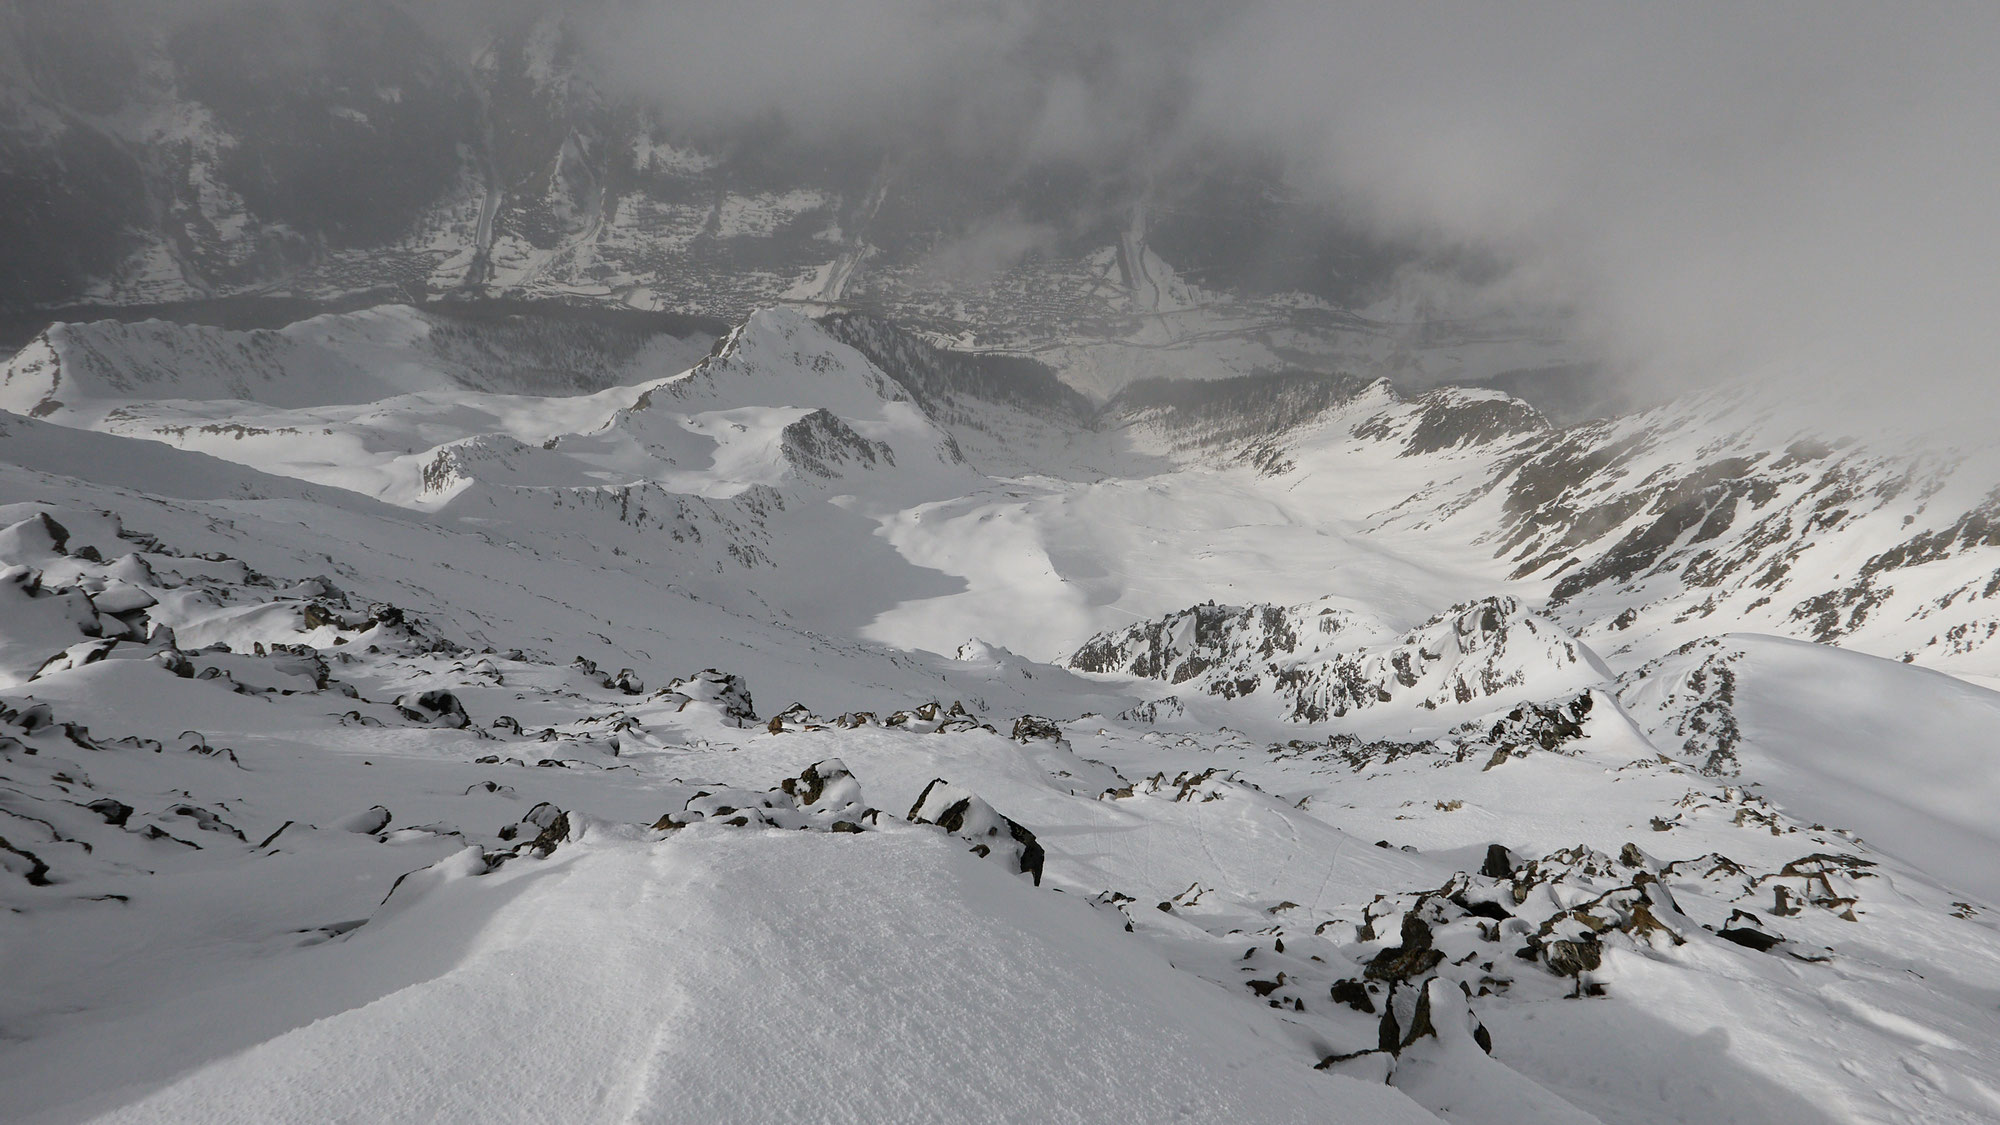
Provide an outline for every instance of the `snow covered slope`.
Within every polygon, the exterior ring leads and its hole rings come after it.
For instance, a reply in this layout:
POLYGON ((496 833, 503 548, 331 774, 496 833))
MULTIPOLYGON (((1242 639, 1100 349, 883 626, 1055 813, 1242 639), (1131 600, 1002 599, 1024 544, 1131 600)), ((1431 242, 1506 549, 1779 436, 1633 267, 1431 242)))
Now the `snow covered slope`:
POLYGON ((2000 752, 1991 733, 2000 719, 2000 694, 1932 671, 1825 646, 1745 633, 1699 642, 1630 675, 1621 698, 1662 749, 1696 763, 1715 776, 1753 776, 1772 797, 1801 814, 1855 829, 1872 843, 1989 900, 2000 898, 2000 834, 1988 812, 2000 798, 2000 752))
POLYGON ((1037 365, 948 352, 883 320, 760 312, 701 355, 675 337, 468 329, 394 307, 258 333, 90 325, 55 328, 0 373, 21 409, 0 419, 0 1119, 30 1121, 582 1120, 1763 1122, 2000 1121, 1992 765, 2000 756, 2000 695, 1982 686, 1987 467, 1821 438, 1719 398, 1566 431, 1505 396, 1296 372, 1186 386, 1143 384, 1098 409, 1037 365))

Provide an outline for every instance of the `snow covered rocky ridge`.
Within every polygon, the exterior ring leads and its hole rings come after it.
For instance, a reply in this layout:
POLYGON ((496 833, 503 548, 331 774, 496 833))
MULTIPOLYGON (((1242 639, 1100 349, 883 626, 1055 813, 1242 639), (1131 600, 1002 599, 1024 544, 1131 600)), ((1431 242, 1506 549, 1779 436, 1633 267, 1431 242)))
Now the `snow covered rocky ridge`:
POLYGON ((1098 406, 1033 364, 952 354, 880 320, 760 311, 721 340, 548 338, 522 323, 464 338, 429 314, 387 306, 257 334, 113 323, 53 327, 0 373, 0 1117, 10 1120, 446 1120, 1983 1121, 2000 1119, 2000 836, 2000 696, 1988 690, 2000 573, 1992 458, 1838 441, 1759 403, 1719 396, 1563 431, 1498 393, 1447 389, 1407 399, 1379 381, 1296 374, 1134 387, 1098 406))

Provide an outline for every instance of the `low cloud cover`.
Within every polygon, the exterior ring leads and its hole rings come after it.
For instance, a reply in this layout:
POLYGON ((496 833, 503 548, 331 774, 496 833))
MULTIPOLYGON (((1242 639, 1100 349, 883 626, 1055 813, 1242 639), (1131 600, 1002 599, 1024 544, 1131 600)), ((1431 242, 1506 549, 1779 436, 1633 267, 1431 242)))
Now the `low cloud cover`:
MULTIPOLYGON (((568 21, 594 75, 611 96, 649 101, 676 128, 968 167, 974 181, 1041 175, 1052 165, 1105 183, 1098 207, 1160 184, 1181 161, 1248 155, 1280 165, 1294 188, 1387 242, 1427 249, 1429 262, 1489 262, 1469 286, 1463 270, 1436 288, 1464 313, 1497 306, 1563 309, 1614 370, 1658 388, 1766 378, 1955 419, 2000 417, 1991 357, 2000 354, 2000 211, 1991 200, 2000 175, 1999 5, 1968 3, 1889 5, 1852 2, 1593 4, 1540 0, 1504 5, 1255 1, 1225 6, 1177 0, 749 0, 727 5, 666 0, 441 0, 410 9, 442 37, 473 45, 492 28, 556 14, 568 21)), ((978 278, 1082 225, 1072 217, 1002 211, 932 258, 939 275, 978 278)), ((155 13, 216 13, 243 0, 178 0, 155 13)))
POLYGON ((1479 299, 1569 308, 1618 371, 1675 385, 1741 378, 1797 378, 1844 390, 1894 383, 1963 407, 1994 408, 1987 368, 1999 348, 2000 212, 1990 201, 2000 170, 2000 72, 1990 65, 2000 8, 1970 4, 1771 3, 1412 5, 1263 0, 1218 12, 1203 5, 1015 0, 754 0, 733 6, 625 1, 579 8, 622 84, 705 126, 778 118, 799 132, 833 140, 898 145, 1018 167, 1059 158, 1142 176, 1200 143, 1252 143, 1282 158, 1295 183, 1396 236, 1450 251, 1475 250, 1505 267, 1479 299))

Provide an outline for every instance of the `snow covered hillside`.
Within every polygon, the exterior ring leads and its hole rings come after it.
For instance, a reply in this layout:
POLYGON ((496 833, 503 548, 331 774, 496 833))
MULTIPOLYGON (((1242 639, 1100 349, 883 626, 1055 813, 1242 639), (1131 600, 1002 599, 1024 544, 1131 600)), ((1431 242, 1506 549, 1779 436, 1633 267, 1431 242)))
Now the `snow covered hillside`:
MULTIPOLYGON (((1449 387, 1409 398, 1382 381, 1293 370, 1191 384, 1140 380, 1100 405, 1033 360, 955 352, 883 319, 763 309, 717 340, 383 306, 263 332, 101 323, 52 326, 0 373, 0 1121, 595 1121, 1836 1122, 2000 1120, 2000 838, 1990 822, 2000 761, 1994 457, 1820 433, 1772 404, 1719 395, 1566 430, 1499 392, 1449 387)), ((1183 291, 1165 270, 1146 272, 1161 302, 1183 291)))

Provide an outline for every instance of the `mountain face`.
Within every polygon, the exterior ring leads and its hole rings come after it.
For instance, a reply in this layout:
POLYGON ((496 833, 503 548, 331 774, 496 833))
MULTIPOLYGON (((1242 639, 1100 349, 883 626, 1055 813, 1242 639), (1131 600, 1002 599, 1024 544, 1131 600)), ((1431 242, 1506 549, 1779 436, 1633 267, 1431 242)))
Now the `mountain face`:
POLYGON ((396 1, 237 0, 146 9, 85 0, 70 6, 16 5, 0 15, 0 243, 10 247, 0 285, 0 316, 30 322, 29 309, 160 305, 241 325, 263 301, 292 300, 331 306, 446 297, 524 298, 736 318, 775 302, 872 313, 971 347, 1036 355, 1099 397, 1147 375, 1205 376, 1286 368, 1302 358, 1422 384, 1546 369, 1575 359, 1556 322, 1451 321, 1405 291, 1416 251, 1372 238, 1287 189, 1271 160, 1211 147, 1121 175, 1053 160, 1023 167, 759 129, 690 130, 669 110, 618 92, 561 6, 513 15, 494 4, 471 40, 443 8, 396 1))
POLYGON ((0 369, 0 1084, 0 1119, 325 1119, 365 1100, 433 1119, 742 1120, 1250 1121, 1987 1119, 2000 1027, 1979 983, 1993 963, 1999 706, 1987 606, 2000 562, 1989 528, 1999 467, 1986 452, 1823 433, 1773 401, 1718 394, 1568 428, 1504 393, 1287 368, 1193 383, 1139 379, 1099 402, 1055 363, 960 348, 881 315, 764 307, 734 322, 436 303, 367 307, 258 330, 108 320, 50 325, 0 369))
POLYGON ((1321 657, 1326 638, 1350 632, 1338 609, 1311 607, 1199 607, 1111 636, 1095 637, 1070 658, 1069 667, 1092 672, 1118 672, 1194 685, 1225 700, 1262 691, 1283 700, 1293 721, 1311 723, 1340 718, 1365 708, 1395 705, 1431 710, 1504 700, 1553 697, 1603 681, 1608 674, 1601 661, 1550 620, 1527 612, 1517 599, 1495 597, 1450 608, 1390 644, 1354 648, 1352 639, 1333 655, 1321 657), (1319 641, 1301 654, 1301 634, 1319 641))

